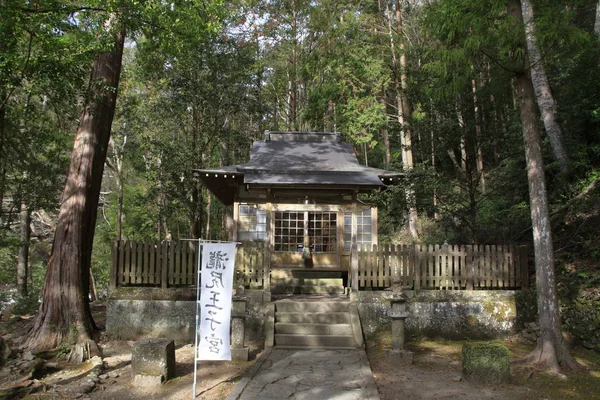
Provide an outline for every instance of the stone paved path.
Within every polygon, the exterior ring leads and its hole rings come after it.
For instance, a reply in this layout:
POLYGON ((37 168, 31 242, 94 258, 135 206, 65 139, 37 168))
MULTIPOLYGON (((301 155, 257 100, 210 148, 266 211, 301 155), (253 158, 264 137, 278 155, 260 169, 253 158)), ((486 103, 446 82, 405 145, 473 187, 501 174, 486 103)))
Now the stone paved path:
POLYGON ((275 348, 270 351, 266 351, 226 400, 273 400, 277 399, 310 400, 332 399, 339 400, 380 400, 365 351, 361 349, 351 350, 333 350, 321 349, 299 350, 288 350, 275 348))

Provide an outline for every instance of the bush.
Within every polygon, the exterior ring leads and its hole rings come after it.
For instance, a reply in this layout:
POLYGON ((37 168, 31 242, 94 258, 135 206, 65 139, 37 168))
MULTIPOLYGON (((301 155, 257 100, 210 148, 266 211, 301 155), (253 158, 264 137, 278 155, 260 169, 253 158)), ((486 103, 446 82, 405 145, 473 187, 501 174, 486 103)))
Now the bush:
POLYGON ((469 381, 486 384, 492 384, 505 383, 510 380, 510 359, 508 349, 503 345, 496 343, 465 343, 462 350, 463 374, 465 378, 469 381))

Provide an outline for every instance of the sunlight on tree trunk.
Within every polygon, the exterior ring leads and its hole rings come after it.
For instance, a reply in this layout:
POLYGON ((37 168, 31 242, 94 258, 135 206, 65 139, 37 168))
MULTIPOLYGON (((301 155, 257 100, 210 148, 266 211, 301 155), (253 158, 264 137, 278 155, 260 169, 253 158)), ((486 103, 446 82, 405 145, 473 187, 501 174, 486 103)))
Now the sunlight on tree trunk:
POLYGON ((475 78, 472 79, 473 102, 474 106, 475 126, 476 136, 475 134, 476 144, 476 166, 481 191, 484 195, 486 191, 486 184, 484 170, 484 166, 482 146, 482 118, 478 101, 477 87, 477 83, 475 78))
POLYGON ((535 35, 534 16, 531 0, 521 0, 522 8, 522 16, 525 26, 527 49, 528 55, 530 62, 531 76, 539 109, 541 113, 545 129, 550 141, 554 157, 560 165, 561 174, 567 174, 569 170, 569 159, 564 146, 563 134, 562 129, 556 118, 557 112, 557 108, 541 55, 535 35))
MULTIPOLYGON (((385 7, 388 21, 388 31, 392 61, 396 105, 397 113, 396 118, 401 130, 400 134, 401 150, 403 167, 405 171, 409 171, 413 169, 414 165, 412 149, 412 131, 408 122, 411 106, 406 92, 408 79, 407 74, 407 63, 403 33, 403 24, 400 4, 400 0, 395 0, 394 4, 395 26, 396 32, 399 38, 399 58, 396 53, 396 46, 394 38, 394 32, 392 28, 392 13, 387 3, 385 7)), ((408 222, 410 235, 413 240, 418 240, 419 236, 417 227, 418 219, 415 194, 413 185, 409 184, 405 194, 408 207, 408 222)))
MULTIPOLYGON (((523 361, 533 363, 546 370, 557 371, 564 369, 574 369, 578 367, 577 362, 570 355, 562 336, 558 297, 556 287, 554 265, 554 254, 549 214, 540 135, 538 124, 539 114, 536 106, 533 86, 529 73, 525 71, 515 75, 515 89, 519 102, 520 114, 526 159, 535 259, 537 300, 540 330, 540 335, 537 346, 523 361)), ((521 17, 520 0, 510 0, 508 12, 517 18, 521 17)))
POLYGON ((20 224, 20 246, 18 255, 17 270, 17 283, 19 294, 22 296, 28 296, 28 284, 27 280, 29 267, 28 265, 30 240, 31 228, 30 230, 31 216, 30 211, 25 203, 20 205, 20 224))
POLYGON ((42 301, 31 332, 25 343, 26 347, 33 350, 53 349, 64 343, 75 345, 73 352, 73 361, 82 361, 99 352, 94 340, 95 327, 89 305, 89 288, 91 255, 100 190, 115 107, 122 60, 125 32, 117 28, 118 18, 114 13, 106 22, 104 28, 113 36, 113 46, 111 50, 97 56, 93 64, 86 100, 75 138, 71 161, 62 197, 55 237, 42 292, 42 301))

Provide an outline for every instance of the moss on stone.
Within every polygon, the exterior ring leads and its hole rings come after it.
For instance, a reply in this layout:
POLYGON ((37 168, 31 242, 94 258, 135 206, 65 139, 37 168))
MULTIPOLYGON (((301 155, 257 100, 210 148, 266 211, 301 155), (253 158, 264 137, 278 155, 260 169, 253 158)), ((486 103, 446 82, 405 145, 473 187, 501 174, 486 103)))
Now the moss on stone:
POLYGON ((462 348, 463 376, 470 381, 485 384, 492 384, 505 383, 510 380, 510 358, 508 349, 504 346, 497 343, 479 342, 477 343, 465 343, 462 348))
POLYGON ((478 318, 474 315, 467 315, 465 318, 465 322, 468 327, 474 327, 478 325, 478 318))
POLYGON ((482 304, 484 311, 498 322, 510 321, 514 320, 517 313, 516 306, 515 302, 505 301, 498 301, 495 299, 487 299, 483 301, 482 300, 482 304))

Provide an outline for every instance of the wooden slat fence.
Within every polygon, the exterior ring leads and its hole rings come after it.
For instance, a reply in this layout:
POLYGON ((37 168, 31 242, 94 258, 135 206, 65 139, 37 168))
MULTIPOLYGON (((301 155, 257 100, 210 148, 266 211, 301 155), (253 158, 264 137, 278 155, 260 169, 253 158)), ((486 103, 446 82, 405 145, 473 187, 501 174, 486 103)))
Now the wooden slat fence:
MULTIPOLYGON (((383 289, 391 286, 396 272, 402 286, 415 290, 471 290, 516 289, 528 287, 527 252, 525 246, 469 245, 406 245, 385 244, 378 246, 359 246, 358 251, 358 289, 383 289)), ((132 241, 113 241, 112 248, 111 286, 187 287, 196 285, 197 243, 186 241, 171 241, 143 243, 132 241)), ((236 285, 242 284, 247 288, 263 288, 265 255, 264 242, 245 242, 237 248, 235 279, 236 285)))
POLYGON ((527 250, 525 246, 508 245, 504 246, 494 245, 405 245, 383 244, 384 245, 358 246, 358 287, 363 289, 368 288, 386 288, 391 286, 396 272, 399 281, 403 287, 415 290, 476 290, 511 289, 528 288, 527 250))
MULTIPOLYGON (((197 274, 197 243, 189 241, 170 241, 143 243, 132 241, 113 241, 112 246, 111 286, 142 286, 167 288, 172 287, 178 287, 195 286, 197 274)), ((235 277, 234 282, 252 288, 262 288, 264 256, 264 247, 263 243, 245 242, 237 248, 235 277)))

